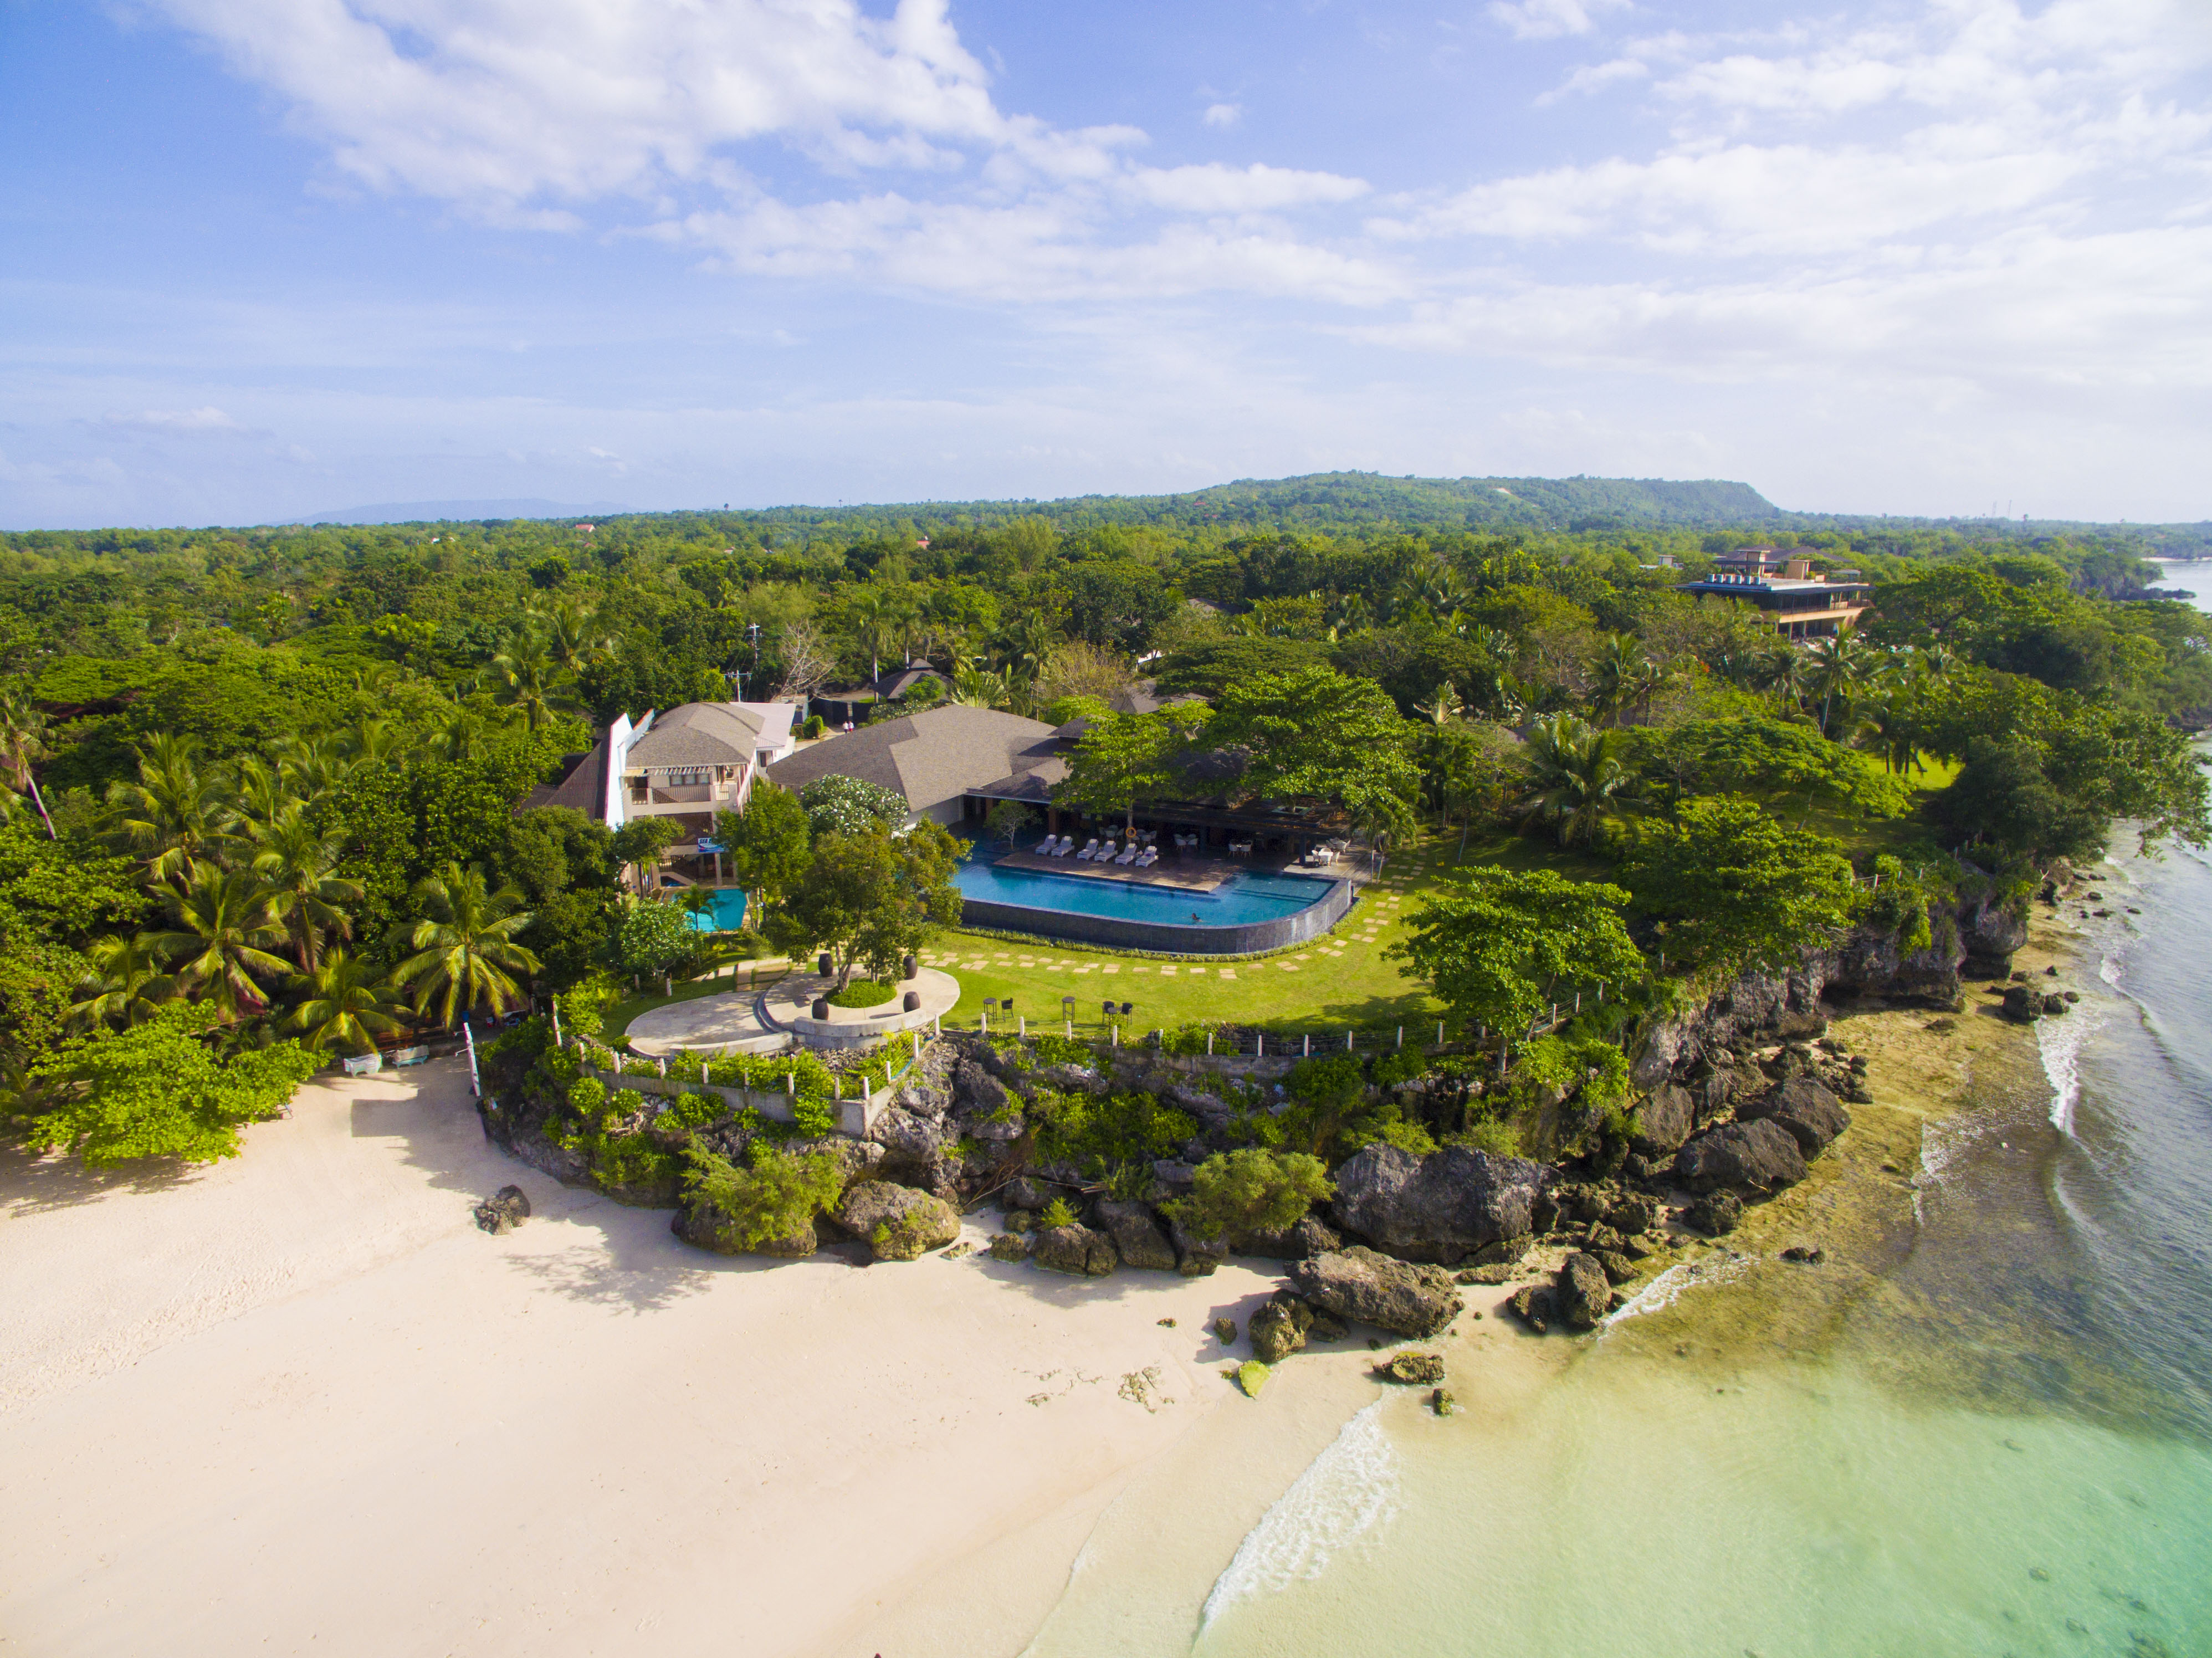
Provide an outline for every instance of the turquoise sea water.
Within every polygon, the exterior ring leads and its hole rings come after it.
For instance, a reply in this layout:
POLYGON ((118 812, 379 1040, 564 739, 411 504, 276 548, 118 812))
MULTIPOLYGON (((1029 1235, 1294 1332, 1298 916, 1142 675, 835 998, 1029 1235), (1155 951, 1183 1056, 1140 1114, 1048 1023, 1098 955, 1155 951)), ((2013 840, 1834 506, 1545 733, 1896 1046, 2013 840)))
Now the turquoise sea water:
POLYGON ((1241 872, 1211 893, 1164 889, 1121 881, 997 868, 993 850, 981 847, 957 869, 956 878, 963 894, 977 900, 1048 911, 1164 924, 1210 926, 1230 926, 1278 919, 1310 907, 1328 895, 1329 881, 1262 872, 1241 872))
POLYGON ((1472 1400, 1468 1416, 1439 1422, 1403 1393, 1378 1397, 1279 1499, 1203 1586, 1177 1582, 1141 1552, 1142 1516, 1102 1532, 1031 1651, 1039 1658, 1196 1652, 1210 1658, 1402 1658, 1402 1655, 1651 1655, 1655 1658, 1812 1658, 1812 1655, 2172 1655, 2212 1654, 2212 861, 2178 852, 2102 885, 2116 914, 2089 943, 2074 978, 2087 993, 2074 1015, 2038 1027, 2048 1086, 1984 1103, 1931 1131, 1913 1181, 1916 1216, 1815 1321, 1788 1321, 1792 1270, 1770 1263, 1670 1284, 1579 1345, 1563 1374, 1512 1400, 1472 1400))

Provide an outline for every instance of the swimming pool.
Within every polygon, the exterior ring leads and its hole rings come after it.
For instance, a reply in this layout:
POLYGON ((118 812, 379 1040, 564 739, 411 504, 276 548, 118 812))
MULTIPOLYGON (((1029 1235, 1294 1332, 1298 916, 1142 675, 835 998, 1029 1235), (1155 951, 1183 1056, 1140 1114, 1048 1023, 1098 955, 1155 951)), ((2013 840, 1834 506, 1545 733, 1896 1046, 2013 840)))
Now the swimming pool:
POLYGON ((689 918, 691 928, 701 932, 734 932, 741 927, 746 907, 746 894, 741 890, 732 888, 709 889, 710 908, 689 918))
POLYGON ((1138 948, 1193 953, 1245 953, 1304 941, 1335 923, 1350 902, 1350 883, 1266 872, 1240 872, 1211 893, 1164 888, 1108 878, 998 868, 995 850, 978 847, 955 871, 969 924, 1138 948))

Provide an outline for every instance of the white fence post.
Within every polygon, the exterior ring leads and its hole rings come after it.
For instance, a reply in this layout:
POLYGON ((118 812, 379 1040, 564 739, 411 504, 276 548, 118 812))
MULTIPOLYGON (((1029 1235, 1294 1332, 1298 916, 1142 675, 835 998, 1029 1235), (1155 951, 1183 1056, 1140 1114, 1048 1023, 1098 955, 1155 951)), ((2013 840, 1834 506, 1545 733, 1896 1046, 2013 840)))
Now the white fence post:
POLYGON ((1404 1027, 1401 1024, 1396 1030, 1396 1048, 1402 1051, 1404 1035, 1404 1027))
POLYGON ((1303 1037, 1302 1057, 1310 1057, 1311 1047, 1311 1039, 1310 1032, 1303 1037))
POLYGON ((1255 1032, 1255 1057, 1264 1058, 1264 1032, 1255 1032))
POLYGON ((988 1035, 988 1008, 987 1005, 980 1010, 981 1030, 981 1034, 988 1035))
POLYGON ((1214 1033, 1210 1028, 1206 1034, 1206 1052, 1209 1057, 1214 1054, 1214 1033))
POLYGON ((1024 1038, 1026 1035, 1026 1018, 1025 1015, 1018 1016, 1018 1035, 1024 1038))
POLYGON ((1353 1052, 1354 1043, 1354 1032, 1347 1029, 1346 1036, 1346 1052, 1353 1052))
POLYGON ((1444 1024, 1443 1021, 1439 1021, 1437 1025, 1437 1043, 1440 1048, 1444 1042, 1444 1024))

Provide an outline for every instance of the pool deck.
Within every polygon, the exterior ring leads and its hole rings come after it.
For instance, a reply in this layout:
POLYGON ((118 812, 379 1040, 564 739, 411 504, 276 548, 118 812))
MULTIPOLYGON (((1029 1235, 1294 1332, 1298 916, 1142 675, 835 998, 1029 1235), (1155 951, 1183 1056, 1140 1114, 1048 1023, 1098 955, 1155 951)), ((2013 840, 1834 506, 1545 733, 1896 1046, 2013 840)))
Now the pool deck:
POLYGON ((1148 868, 1079 860, 1072 853, 1065 858, 1046 858, 1029 851, 1008 851, 993 861, 996 867, 1187 891, 1213 892, 1240 873, 1289 874, 1323 879, 1348 879, 1361 883, 1369 878, 1363 859, 1344 859, 1323 866, 1258 858, 1221 858, 1183 850, 1178 859, 1166 853, 1148 868))

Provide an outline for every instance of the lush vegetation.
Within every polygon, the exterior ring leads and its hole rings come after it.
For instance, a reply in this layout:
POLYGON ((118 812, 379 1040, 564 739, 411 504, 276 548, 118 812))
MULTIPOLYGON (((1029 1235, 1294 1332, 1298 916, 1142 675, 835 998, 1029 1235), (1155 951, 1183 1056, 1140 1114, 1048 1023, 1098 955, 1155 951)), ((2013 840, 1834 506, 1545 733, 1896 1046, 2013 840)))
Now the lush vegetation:
MULTIPOLYGON (((2212 715, 2212 642, 2197 610, 2156 595, 2145 550, 2183 548, 2162 531, 1784 519, 1740 486, 1327 476, 1146 500, 619 518, 591 530, 550 523, 10 534, 0 550, 0 1111, 27 1140, 97 1160, 223 1155, 320 1060, 562 995, 676 985, 724 949, 659 892, 665 821, 609 831, 573 811, 527 805, 614 715, 732 694, 799 695, 924 659, 938 671, 868 712, 890 718, 941 699, 1090 724, 1065 792, 1067 804, 1124 818, 1151 797, 1205 790, 1326 802, 1376 843, 1467 862, 1468 880, 1431 880, 1387 936, 1308 971, 1148 983, 1139 1027, 1359 1012, 1364 1023, 1443 1015, 1480 1033, 1487 1074, 1610 1087, 1605 1053, 1666 984, 1779 961, 1820 933, 1868 919, 1918 939, 1951 894, 2015 890, 2049 859, 2094 853, 2117 817, 2154 838, 2205 835, 2205 787, 2186 735, 2212 715), (1675 586, 1753 530, 1875 584, 1867 629, 1806 649, 1784 643, 1741 605, 1685 598, 1675 586), (1145 716, 1107 713, 1144 658, 1161 689, 1200 698, 1145 716)), ((958 917, 952 840, 932 827, 893 835, 899 804, 865 784, 833 780, 793 799, 769 789, 719 830, 763 938, 879 982, 958 917)), ((1504 1133, 1488 1105, 1383 1121, 1320 1072, 1303 1082, 1281 1147, 1504 1133)), ((1116 1179, 1176 1127, 1127 1107, 1065 1128, 1116 1179)), ((966 988, 1050 999, 1024 1011, 1045 1020, 1098 981, 1001 973, 995 959, 966 988)))

